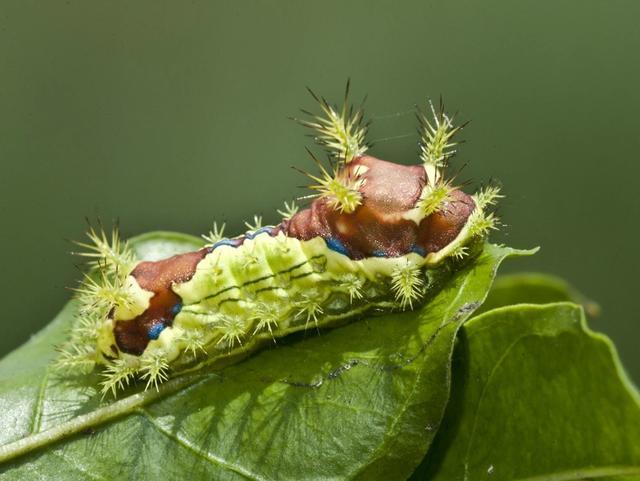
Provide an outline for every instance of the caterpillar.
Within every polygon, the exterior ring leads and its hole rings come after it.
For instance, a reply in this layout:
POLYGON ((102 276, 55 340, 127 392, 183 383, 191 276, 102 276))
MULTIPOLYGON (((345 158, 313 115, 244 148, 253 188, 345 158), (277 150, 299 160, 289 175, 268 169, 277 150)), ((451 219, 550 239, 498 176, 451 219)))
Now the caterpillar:
POLYGON ((419 164, 403 165, 368 156, 367 129, 362 106, 355 108, 348 101, 348 85, 341 109, 312 93, 322 112, 298 121, 314 131, 315 141, 328 152, 329 162, 324 164, 308 149, 319 170, 317 175, 302 171, 312 181, 310 203, 305 210, 286 202, 279 224, 263 226, 258 216, 241 236, 224 237, 224 225, 215 224, 201 249, 154 262, 137 260, 129 244, 120 238, 117 228, 108 236, 103 229, 88 229, 89 242, 78 242, 90 267, 76 291, 78 311, 66 345, 61 346, 58 367, 83 371, 101 368, 103 394, 120 391, 139 378, 147 389, 156 388, 174 374, 192 366, 253 351, 263 343, 302 330, 332 326, 371 310, 411 310, 425 301, 443 275, 468 261, 482 248, 486 236, 499 225, 492 208, 501 196, 498 187, 486 187, 473 195, 466 194, 445 174, 457 144, 456 136, 465 125, 454 125, 454 117, 447 115, 441 102, 437 110, 430 101, 425 110, 419 110, 419 164))

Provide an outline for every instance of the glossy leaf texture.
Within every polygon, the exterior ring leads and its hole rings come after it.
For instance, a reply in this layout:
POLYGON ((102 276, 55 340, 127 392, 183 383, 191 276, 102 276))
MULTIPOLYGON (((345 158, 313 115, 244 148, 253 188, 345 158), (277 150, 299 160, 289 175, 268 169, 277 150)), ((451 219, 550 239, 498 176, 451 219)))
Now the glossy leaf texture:
POLYGON ((523 303, 540 304, 567 301, 582 305, 589 317, 595 317, 599 315, 600 311, 598 304, 588 298, 564 280, 553 275, 533 272, 525 272, 498 276, 495 281, 487 298, 481 307, 476 311, 475 315, 500 307, 523 303))
MULTIPOLYGON (((286 480, 331 479, 404 480, 422 460, 440 424, 449 396, 451 356, 458 329, 485 298, 502 259, 523 252, 487 244, 482 255, 471 264, 453 275, 444 288, 419 311, 366 317, 342 327, 317 333, 311 332, 287 339, 241 362, 217 371, 205 371, 161 385, 160 391, 132 392, 116 402, 102 401, 97 391, 97 375, 65 378, 51 371, 49 365, 72 317, 73 305, 68 305, 50 326, 0 362, 0 457, 5 460, 0 470, 3 480, 39 479, 43 480, 146 479, 286 480)), ((199 245, 198 239, 164 233, 138 238, 135 248, 147 258, 154 258, 199 245)))
POLYGON ((640 398, 622 370, 611 342, 605 337, 587 329, 582 309, 574 304, 564 302, 544 305, 523 304, 496 309, 472 319, 460 330, 453 360, 452 395, 442 426, 424 461, 411 480, 429 480, 554 481, 600 479, 612 481, 640 480, 640 398))

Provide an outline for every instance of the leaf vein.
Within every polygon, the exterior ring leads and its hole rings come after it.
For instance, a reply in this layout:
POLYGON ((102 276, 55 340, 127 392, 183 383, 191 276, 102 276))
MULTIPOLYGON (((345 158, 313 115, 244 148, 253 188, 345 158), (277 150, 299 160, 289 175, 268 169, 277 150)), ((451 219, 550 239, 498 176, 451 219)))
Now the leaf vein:
POLYGON ((71 457, 66 455, 60 450, 53 450, 52 454, 56 456, 69 465, 74 469, 79 472, 86 475, 93 480, 98 481, 108 481, 107 479, 89 471, 84 467, 80 465, 71 457))
POLYGON ((469 459, 476 432, 478 420, 478 414, 489 385, 495 373, 510 353, 511 351, 520 341, 529 336, 529 334, 525 334, 520 336, 511 343, 504 351, 491 370, 484 384, 475 410, 473 426, 470 434, 466 452, 464 459, 464 481, 468 480, 469 459))
POLYGON ((196 446, 187 439, 175 433, 170 432, 163 428, 148 411, 139 407, 136 411, 153 427, 160 433, 182 446, 186 449, 202 459, 212 464, 216 465, 240 475, 246 479, 252 481, 266 481, 266 479, 260 477, 256 474, 248 471, 239 466, 231 463, 220 457, 214 456, 209 452, 201 449, 196 446))
POLYGON ((39 387, 35 405, 34 406, 32 423, 29 432, 30 434, 34 434, 40 431, 44 401, 46 389, 48 383, 49 375, 49 367, 47 367, 42 377, 39 387))
POLYGON ((620 476, 640 474, 640 466, 604 466, 606 467, 589 468, 549 474, 523 478, 519 478, 513 481, 576 481, 588 479, 600 478, 614 476, 620 476))

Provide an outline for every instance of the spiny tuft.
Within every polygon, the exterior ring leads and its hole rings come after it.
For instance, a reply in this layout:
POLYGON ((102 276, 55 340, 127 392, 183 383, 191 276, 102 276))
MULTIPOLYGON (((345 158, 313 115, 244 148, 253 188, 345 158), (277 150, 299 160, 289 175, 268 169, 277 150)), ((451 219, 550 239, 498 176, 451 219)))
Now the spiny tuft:
POLYGON ((118 226, 113 226, 110 238, 101 226, 97 229, 90 225, 86 234, 90 241, 90 243, 74 241, 75 244, 86 250, 79 252, 74 252, 75 255, 89 259, 89 265, 94 269, 98 268, 102 269, 106 269, 109 274, 117 274, 123 276, 128 275, 133 266, 135 261, 135 257, 132 250, 127 242, 122 240, 119 233, 118 226))
POLYGON ((78 313, 76 314, 72 328, 70 330, 70 338, 75 343, 83 343, 92 344, 97 341, 99 332, 98 332, 100 324, 104 318, 101 312, 91 308, 90 306, 81 306, 78 313))
POLYGON ((273 329, 277 329, 278 323, 280 320, 280 312, 281 306, 269 303, 259 302, 255 304, 252 314, 253 319, 258 321, 253 334, 266 330, 273 336, 273 329))
POLYGON ((59 357, 54 361, 53 366, 56 369, 68 371, 73 371, 81 373, 88 373, 94 368, 96 363, 95 354, 95 346, 88 344, 76 344, 70 343, 59 349, 59 357))
POLYGON ((396 300, 400 302, 401 309, 405 309, 408 305, 411 310, 413 307, 413 303, 422 297, 424 282, 421 269, 419 266, 407 261, 406 265, 400 265, 395 268, 391 275, 391 289, 395 296, 396 300))
POLYGON ((433 103, 429 100, 429 108, 426 112, 418 111, 417 115, 420 125, 420 158, 426 165, 430 165, 436 168, 440 168, 445 167, 449 158, 456 153, 454 147, 458 144, 453 141, 455 134, 459 132, 463 126, 453 126, 453 120, 444 111, 444 106, 441 100, 438 111, 434 108, 433 103))
POLYGON ((440 211, 445 203, 451 200, 451 194, 454 189, 449 181, 443 181, 430 182, 425 185, 418 203, 418 207, 422 212, 425 217, 427 217, 434 213, 440 211))
POLYGON ((147 390, 153 386, 158 391, 159 384, 168 380, 169 364, 165 355, 161 352, 144 353, 140 360, 140 371, 142 374, 140 378, 147 381, 145 388, 147 390))
POLYGON ((253 218, 253 222, 251 222, 245 221, 244 223, 247 228, 251 231, 259 230, 262 226, 263 228, 262 220, 262 216, 254 215, 253 218))
POLYGON ((500 192, 499 187, 494 186, 490 186, 482 189, 473 196, 476 206, 468 221, 471 236, 486 236, 492 230, 497 230, 500 224, 499 220, 493 212, 487 212, 488 209, 496 204, 498 200, 504 197, 500 192))
POLYGON ((348 163, 365 152, 368 147, 366 143, 366 135, 368 128, 368 124, 364 122, 364 113, 362 107, 355 109, 349 105, 349 81, 346 88, 344 102, 342 108, 338 109, 329 104, 325 99, 316 95, 312 90, 308 90, 321 107, 323 115, 315 115, 305 111, 311 118, 310 120, 296 119, 301 125, 312 129, 316 132, 315 141, 327 149, 336 158, 341 162, 348 163))
POLYGON ((229 315, 222 318, 216 327, 219 329, 222 335, 217 344, 227 344, 230 348, 237 344, 242 345, 242 339, 246 334, 247 327, 243 318, 237 315, 229 315))
POLYGON ((469 253, 469 250, 467 246, 459 246, 452 252, 452 256, 456 259, 461 260, 465 258, 469 253))
POLYGON ((321 305, 320 299, 321 297, 320 292, 316 289, 310 289, 301 293, 298 300, 294 303, 298 311, 295 317, 306 317, 306 328, 311 320, 313 320, 317 327, 318 316, 322 315, 324 311, 321 305))
POLYGON ((294 200, 290 203, 285 201, 283 210, 278 208, 277 213, 282 216, 283 220, 289 220, 299 211, 299 207, 294 200))
POLYGON ((318 183, 309 187, 310 189, 318 191, 317 197, 325 199, 330 207, 342 213, 350 213, 355 211, 362 203, 362 195, 359 189, 362 185, 362 180, 355 178, 351 176, 343 170, 334 167, 332 175, 320 164, 321 173, 320 177, 308 173, 307 176, 318 183))
POLYGON ((495 205, 499 199, 504 198, 504 195, 501 195, 499 187, 495 186, 489 186, 482 189, 477 193, 473 196, 477 206, 482 209, 495 205))
POLYGON ((482 237, 487 235, 489 231, 498 229, 499 221, 493 212, 489 213, 486 213, 480 209, 476 209, 470 216, 468 221, 470 224, 470 232, 471 236, 477 236, 482 237))
POLYGON ((115 398, 117 390, 124 390, 135 376, 137 368, 130 364, 126 359, 118 358, 107 364, 102 375, 104 379, 102 383, 101 382, 102 387, 101 391, 104 397, 110 390, 115 398))
POLYGON ((97 310, 102 317, 112 309, 119 306, 124 307, 131 307, 135 301, 133 295, 126 287, 124 279, 117 275, 111 275, 105 270, 100 270, 97 276, 88 274, 84 274, 84 278, 79 287, 74 289, 77 295, 81 305, 80 310, 85 312, 92 310, 97 310))
POLYGON ((351 304, 356 300, 362 299, 364 294, 363 293, 364 282, 361 277, 354 273, 346 273, 339 278, 338 283, 339 287, 348 293, 351 304))
POLYGON ((204 247, 211 247, 218 242, 224 238, 224 231, 227 224, 223 223, 219 227, 217 223, 218 222, 214 222, 212 228, 208 234, 200 236, 208 243, 204 247))
POLYGON ((243 246, 243 250, 239 260, 241 264, 243 269, 246 270, 253 268, 259 265, 260 261, 260 257, 256 254, 255 249, 255 244, 253 244, 249 250, 246 246, 243 246))
POLYGON ((201 352, 206 355, 205 345, 204 341, 203 334, 199 329, 193 328, 183 332, 180 337, 180 341, 181 341, 185 344, 184 351, 186 353, 190 352, 195 359, 200 351, 201 352))

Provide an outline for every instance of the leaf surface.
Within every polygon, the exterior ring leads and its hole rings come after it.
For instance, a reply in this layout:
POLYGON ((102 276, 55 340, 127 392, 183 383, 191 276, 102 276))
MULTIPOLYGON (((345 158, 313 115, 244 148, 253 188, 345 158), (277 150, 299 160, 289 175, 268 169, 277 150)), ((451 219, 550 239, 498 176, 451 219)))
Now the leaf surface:
MULTIPOLYGON (((523 252, 487 244, 483 254, 470 265, 454 274, 443 289, 424 307, 413 312, 370 316, 342 327, 320 333, 309 332, 284 341, 241 362, 217 371, 205 371, 161 385, 160 391, 134 392, 114 402, 100 400, 96 375, 69 379, 53 374, 47 367, 72 318, 73 304, 68 305, 45 330, 0 362, 0 439, 1 479, 26 479, 103 479, 170 480, 177 479, 256 480, 356 479, 405 480, 422 459, 438 428, 449 396, 450 360, 457 329, 485 299, 499 263, 507 256, 523 252)), ((144 236, 134 244, 144 258, 155 258, 201 245, 198 239, 164 233, 144 236)))
POLYGON ((621 368, 613 346, 607 338, 586 328, 582 309, 570 302, 544 305, 519 305, 497 309, 472 319, 461 329, 453 360, 452 396, 441 428, 427 456, 411 480, 489 480, 554 481, 595 479, 620 480, 640 480, 640 400, 621 368))
POLYGON ((556 276, 542 273, 530 272, 525 272, 498 276, 495 281, 487 298, 481 307, 476 311, 475 316, 499 307, 523 303, 534 304, 542 304, 565 301, 569 301, 583 306, 587 314, 591 317, 599 316, 600 308, 598 304, 588 298, 564 280, 556 276))

